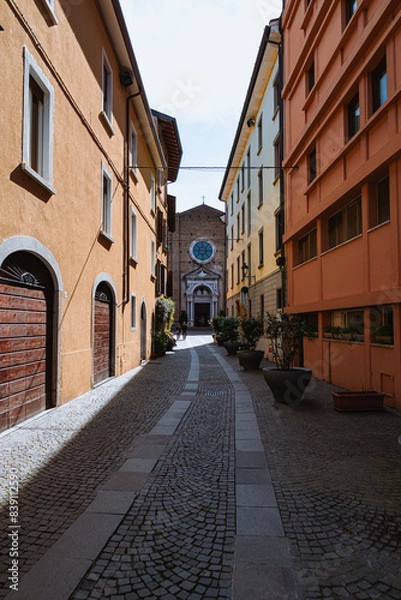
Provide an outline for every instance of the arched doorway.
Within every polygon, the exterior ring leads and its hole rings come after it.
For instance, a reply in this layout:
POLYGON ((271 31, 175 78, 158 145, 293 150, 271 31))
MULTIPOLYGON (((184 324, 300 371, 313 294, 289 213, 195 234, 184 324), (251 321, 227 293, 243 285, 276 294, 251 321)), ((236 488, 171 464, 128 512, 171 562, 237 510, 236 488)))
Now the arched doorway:
POLYGON ((209 287, 204 285, 200 285, 195 288, 193 293, 194 311, 194 327, 201 327, 208 326, 211 316, 211 308, 213 295, 209 287))
POLYGON ((140 360, 142 361, 147 359, 147 316, 146 305, 144 300, 141 305, 140 318, 140 360))
POLYGON ((94 346, 93 354, 94 358, 93 365, 93 379, 95 385, 113 376, 114 359, 114 308, 113 295, 109 285, 103 281, 96 286, 94 302, 94 346))
POLYGON ((22 250, 11 253, 2 263, 0 269, 0 430, 5 430, 39 413, 52 406, 52 387, 55 361, 52 356, 54 344, 53 332, 54 308, 54 285, 52 277, 48 269, 42 261, 32 253, 22 250))

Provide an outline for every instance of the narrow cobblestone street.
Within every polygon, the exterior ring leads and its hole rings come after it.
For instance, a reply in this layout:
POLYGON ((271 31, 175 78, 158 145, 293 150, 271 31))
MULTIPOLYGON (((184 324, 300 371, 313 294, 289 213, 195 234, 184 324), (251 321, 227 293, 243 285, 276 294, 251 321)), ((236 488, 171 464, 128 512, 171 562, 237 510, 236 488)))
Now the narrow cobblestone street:
POLYGON ((334 412, 328 383, 313 381, 301 405, 293 407, 275 403, 260 371, 242 371, 235 357, 211 342, 211 336, 194 333, 178 343, 176 350, 96 389, 1 436, 2 474, 1 550, 2 558, 1 597, 38 600, 134 599, 191 600, 214 598, 238 600, 283 600, 401 598, 401 419, 395 411, 343 414, 334 412), (18 473, 18 528, 10 523, 9 500, 10 473, 18 473), (18 537, 18 591, 11 590, 11 547, 13 530, 18 537))

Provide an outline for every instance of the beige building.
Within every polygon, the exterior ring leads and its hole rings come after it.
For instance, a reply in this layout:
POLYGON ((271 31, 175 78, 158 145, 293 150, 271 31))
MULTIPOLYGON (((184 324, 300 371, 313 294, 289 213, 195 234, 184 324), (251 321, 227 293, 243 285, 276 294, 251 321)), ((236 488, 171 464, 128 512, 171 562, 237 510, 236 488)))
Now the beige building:
POLYGON ((171 294, 176 304, 175 320, 183 319, 182 313, 184 313, 189 327, 198 327, 207 326, 211 318, 225 310, 225 258, 226 252, 224 212, 203 204, 183 212, 176 214, 174 232, 170 233, 169 254, 169 263, 171 294))
MULTIPOLYGON (((281 252, 280 217, 280 110, 279 49, 280 37, 278 23, 275 19, 264 31, 231 151, 219 196, 227 205, 226 213, 227 257, 227 310, 229 315, 244 316, 264 316, 267 311, 274 311, 282 306, 282 275, 279 268, 281 252)), ((259 348, 268 350, 267 338, 260 340, 259 348)))
POLYGON ((73 3, 56 0, 4 0, 0 7, 1 61, 4 85, 2 96, 3 111, 1 177, 0 287, 0 430, 11 426, 47 408, 66 402, 109 378, 130 370, 151 354, 151 324, 157 290, 164 287, 157 278, 166 277, 167 249, 163 242, 168 214, 166 183, 177 176, 181 152, 176 124, 165 115, 151 113, 118 0, 73 3))

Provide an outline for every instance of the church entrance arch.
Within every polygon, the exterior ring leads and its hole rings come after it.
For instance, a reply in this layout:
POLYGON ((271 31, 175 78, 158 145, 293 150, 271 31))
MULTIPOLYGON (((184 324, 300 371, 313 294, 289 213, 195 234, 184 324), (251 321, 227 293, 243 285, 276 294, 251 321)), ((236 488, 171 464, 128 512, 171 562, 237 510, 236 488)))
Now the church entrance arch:
POLYGON ((212 300, 213 294, 210 288, 204 285, 200 285, 194 289, 193 295, 194 309, 194 326, 197 327, 207 326, 209 324, 211 316, 211 310, 212 300))

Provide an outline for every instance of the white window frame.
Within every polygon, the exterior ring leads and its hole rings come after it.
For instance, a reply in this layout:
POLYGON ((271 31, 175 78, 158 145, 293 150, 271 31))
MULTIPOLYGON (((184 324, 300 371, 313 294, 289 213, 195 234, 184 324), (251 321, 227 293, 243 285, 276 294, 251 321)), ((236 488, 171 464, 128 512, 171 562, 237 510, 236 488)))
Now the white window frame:
POLYGON ((150 273, 152 278, 156 280, 156 242, 153 238, 150 240, 151 244, 151 249, 150 247, 151 253, 151 258, 150 273))
POLYGON ((155 215, 156 211, 156 183, 154 174, 151 172, 151 179, 150 200, 150 206, 151 210, 155 215))
POLYGON ((110 172, 102 162, 101 183, 101 230, 102 234, 112 241, 114 241, 112 237, 112 199, 113 181, 112 176, 110 172), (105 179, 106 179, 108 183, 107 188, 107 196, 106 196, 104 187, 105 179))
POLYGON ((132 207, 131 210, 131 259, 136 262, 138 262, 137 258, 138 234, 138 219, 136 211, 132 207))
POLYGON ((53 141, 54 119, 54 91, 52 86, 47 78, 37 64, 35 60, 26 47, 24 47, 24 79, 23 102, 23 139, 22 162, 21 167, 27 174, 47 190, 54 194, 56 191, 53 186, 53 141), (43 93, 43 107, 41 113, 41 138, 39 151, 41 161, 40 170, 35 170, 31 165, 31 134, 32 130, 31 113, 31 98, 30 83, 31 77, 43 93))
POLYGON ((43 0, 43 2, 52 24, 56 25, 58 24, 58 20, 55 13, 55 4, 54 0, 43 0))
POLYGON ((113 72, 106 54, 104 48, 102 51, 102 114, 106 122, 109 126, 112 132, 113 130, 112 124, 113 106, 113 72), (107 77, 105 77, 105 70, 107 73, 107 77))
POLYGON ((131 293, 131 331, 135 331, 137 328, 137 298, 135 293, 131 293))
POLYGON ((129 151, 130 166, 131 166, 130 172, 134 177, 136 181, 138 180, 137 173, 138 149, 138 136, 137 131, 133 122, 131 120, 130 128, 129 151))

